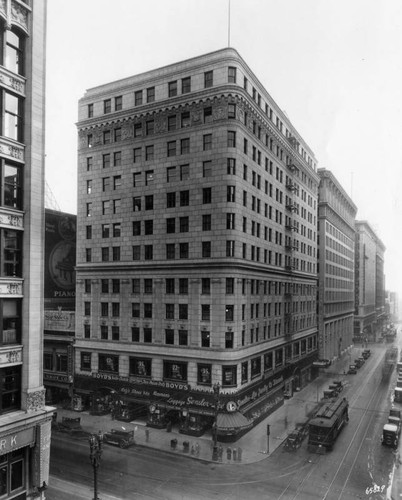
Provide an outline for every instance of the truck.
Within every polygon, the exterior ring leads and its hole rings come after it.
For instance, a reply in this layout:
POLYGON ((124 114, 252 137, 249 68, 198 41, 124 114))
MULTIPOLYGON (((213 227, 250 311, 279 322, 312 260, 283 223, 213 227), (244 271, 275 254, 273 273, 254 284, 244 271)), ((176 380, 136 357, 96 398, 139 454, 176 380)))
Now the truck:
POLYGON ((385 380, 389 379, 396 365, 398 356, 398 348, 396 347, 387 348, 384 358, 382 369, 382 376, 383 380, 385 380))
POLYGON ((383 426, 383 430, 381 440, 382 445, 391 446, 389 447, 398 448, 400 429, 400 425, 398 428, 398 425, 391 423, 387 423, 383 426))

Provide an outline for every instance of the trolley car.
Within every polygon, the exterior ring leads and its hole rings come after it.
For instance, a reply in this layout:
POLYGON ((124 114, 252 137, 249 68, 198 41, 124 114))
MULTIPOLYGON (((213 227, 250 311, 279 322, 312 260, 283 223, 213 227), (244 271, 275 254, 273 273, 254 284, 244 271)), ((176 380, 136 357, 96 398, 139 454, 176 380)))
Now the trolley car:
POLYGON ((326 451, 331 450, 344 424, 348 422, 348 401, 344 398, 340 399, 340 398, 326 404, 319 410, 315 416, 309 423, 309 430, 308 449, 311 451, 326 451))

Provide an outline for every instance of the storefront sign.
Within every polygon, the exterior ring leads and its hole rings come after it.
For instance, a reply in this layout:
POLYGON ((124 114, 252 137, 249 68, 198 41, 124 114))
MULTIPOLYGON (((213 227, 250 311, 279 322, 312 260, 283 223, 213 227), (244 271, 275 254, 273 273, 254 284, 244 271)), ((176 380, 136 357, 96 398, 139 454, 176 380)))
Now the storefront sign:
POLYGON ((2 365, 17 364, 22 362, 22 348, 15 348, 11 351, 0 353, 0 365, 2 365))
POLYGON ((44 380, 47 381, 54 381, 66 383, 70 383, 71 382, 69 376, 67 375, 63 375, 48 373, 44 372, 43 374, 44 376, 44 380))
POLYGON ((0 455, 2 455, 29 445, 31 445, 35 442, 35 438, 34 427, 31 427, 22 431, 3 436, 0 437, 0 455))
POLYGON ((56 310, 52 311, 48 310, 45 311, 44 323, 44 327, 46 330, 61 331, 69 331, 73 332, 75 329, 75 312, 71 311, 63 311, 61 306, 56 310))
POLYGON ((274 389, 283 383, 283 376, 281 375, 279 376, 274 376, 267 380, 262 382, 246 392, 239 397, 240 398, 235 401, 239 409, 250 403, 256 401, 261 398, 267 395, 270 391, 274 389))

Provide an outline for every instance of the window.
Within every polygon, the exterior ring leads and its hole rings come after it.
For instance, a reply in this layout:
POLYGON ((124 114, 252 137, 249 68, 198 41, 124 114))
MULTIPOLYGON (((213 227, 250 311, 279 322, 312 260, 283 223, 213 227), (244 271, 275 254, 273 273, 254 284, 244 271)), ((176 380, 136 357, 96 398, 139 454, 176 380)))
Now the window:
POLYGON ((144 259, 147 260, 153 260, 153 245, 145 245, 144 248, 144 259))
POLYGON ((189 206, 189 191, 187 190, 185 191, 180 191, 180 206, 189 206))
POLYGON ((144 234, 147 235, 152 235, 153 233, 153 220, 145 220, 144 223, 144 234))
POLYGON ((235 202, 235 186, 227 186, 227 202, 235 202))
POLYGON ((102 164, 103 168, 109 168, 110 166, 110 154, 103 154, 102 157, 102 164))
POLYGON ((0 204, 12 208, 22 209, 22 172, 21 167, 5 162, 1 164, 1 197, 0 204))
POLYGON ((135 261, 137 261, 141 259, 141 249, 140 245, 135 245, 132 247, 133 259, 135 261))
POLYGON ((88 301, 84 302, 84 316, 90 316, 91 314, 91 302, 86 302, 88 301))
POLYGON ((121 201, 120 199, 116 199, 114 200, 113 201, 113 214, 119 213, 121 205, 121 201))
POLYGON ((208 160, 203 162, 203 177, 210 177, 212 174, 212 161, 208 160))
POLYGON ((187 78, 183 78, 181 82, 182 84, 182 94, 188 93, 191 92, 191 77, 185 77, 187 78))
POLYGON ((120 247, 118 246, 113 246, 112 249, 112 259, 114 262, 119 261, 120 261, 121 252, 120 251, 120 247))
POLYGON ((226 294, 234 294, 234 278, 226 278, 226 294))
POLYGON ((234 131, 228 131, 227 140, 227 146, 230 147, 236 147, 236 132, 234 131))
POLYGON ((112 279, 112 293, 116 294, 120 293, 120 280, 118 279, 112 279))
POLYGON ((174 313, 175 305, 173 304, 165 304, 166 314, 165 318, 170 320, 174 319, 174 313))
POLYGON ((176 130, 177 124, 177 122, 176 115, 170 115, 172 116, 168 116, 168 131, 172 131, 176 130))
POLYGON ((147 96, 147 103, 154 102, 155 100, 155 87, 149 87, 151 88, 147 88, 146 92, 147 96))
POLYGON ((176 193, 174 192, 170 192, 168 193, 167 194, 167 208, 174 208, 176 205, 176 193))
MULTIPOLYGON (((21 366, 15 366, 6 368, 0 369, 0 413, 4 413, 15 409, 19 409, 21 400, 21 366)), ((23 480, 21 476, 20 480, 22 485, 23 480)))
POLYGON ((113 302, 112 305, 112 317, 119 317, 120 315, 120 304, 117 302, 113 302))
POLYGON ((235 241, 233 240, 228 240, 226 243, 226 256, 229 257, 234 257, 235 255, 235 241))
POLYGON ((101 250, 101 254, 102 262, 108 262, 109 260, 109 248, 107 247, 102 247, 101 250))
POLYGON ((114 223, 113 226, 113 237, 120 237, 121 235, 121 223, 114 223))
POLYGON ((180 232, 183 233, 188 232, 189 230, 189 217, 185 216, 187 217, 180 217, 179 221, 180 227, 180 232))
POLYGON ((261 375, 261 357, 258 357, 251 360, 251 379, 255 378, 261 375))
POLYGON ((213 107, 206 107, 208 108, 204 108, 204 123, 209 123, 213 121, 212 108, 213 107))
POLYGON ((234 346, 234 336, 233 332, 228 332, 230 331, 226 332, 225 333, 225 348, 228 349, 232 349, 234 346))
POLYGON ((179 319, 182 320, 187 320, 188 318, 188 304, 179 304, 179 319))
POLYGON ((153 292, 153 282, 152 278, 146 278, 148 279, 144 279, 144 294, 152 294, 153 292))
POLYGON ((201 293, 205 295, 209 295, 211 291, 211 283, 210 278, 202 278, 201 281, 201 293))
POLYGON ((22 277, 22 257, 21 253, 22 249, 22 236, 21 232, 8 229, 0 229, 0 260, 1 266, 0 271, 1 271, 0 275, 10 277, 22 277))
POLYGON ((168 294, 174 294, 175 292, 175 282, 174 278, 166 278, 165 283, 165 293, 168 294))
POLYGON ((104 192, 108 190, 110 186, 110 177, 105 177, 103 178, 102 179, 102 191, 104 192))
POLYGON ((185 259, 189 258, 189 243, 185 242, 186 243, 179 243, 179 255, 180 259, 185 259))
POLYGON ((203 135, 203 149, 204 151, 213 149, 212 148, 212 134, 207 134, 203 135))
POLYGON ((107 279, 102 279, 101 282, 101 292, 102 294, 106 294, 109 293, 109 280, 107 279))
MULTIPOLYGON (((10 30, 6 30, 4 33, 6 40, 5 55, 3 63, 7 69, 11 70, 11 71, 20 75, 24 75, 24 38, 18 34, 14 31, 10 30)), ((88 107, 88 117, 92 117, 89 114, 89 104, 88 107)))
POLYGON ((103 101, 104 107, 104 114, 110 113, 111 111, 111 99, 107 99, 103 101))
POLYGON ((133 228, 132 232, 133 236, 137 236, 141 235, 141 221, 133 221, 132 224, 132 228, 133 228))
POLYGON ((201 307, 201 320, 204 321, 209 321, 210 319, 210 305, 208 304, 202 304, 201 307))
POLYGON ((140 303, 132 303, 132 317, 135 318, 140 318, 140 303))
POLYGON ((85 279, 84 282, 84 289, 85 293, 91 293, 91 280, 89 279, 85 279))
POLYGON ((145 185, 147 186, 151 184, 154 180, 154 172, 153 170, 149 170, 145 172, 145 185))
POLYGON ((188 138, 183 138, 185 139, 181 139, 180 143, 181 147, 181 154, 186 154, 190 153, 190 139, 188 138))
POLYGON ((81 362, 80 367, 81 371, 91 371, 91 361, 92 353, 88 352, 81 352, 81 362))
POLYGON ((228 70, 228 82, 231 83, 236 83, 236 68, 234 67, 229 67, 228 70))
POLYGON ((166 233, 171 234, 171 233, 175 233, 175 218, 169 218, 167 219, 166 220, 166 233))
POLYGON ((167 155, 168 157, 175 156, 176 154, 176 141, 169 141, 167 144, 167 155))
POLYGON ((88 134, 87 137, 87 147, 91 148, 93 144, 93 134, 88 134))
POLYGON ((140 331, 139 327, 132 327, 131 330, 132 336, 131 340, 133 341, 131 342, 139 342, 140 340, 140 331))
POLYGON ((129 357, 129 374, 134 376, 143 377, 151 377, 152 373, 152 360, 147 358, 139 358, 129 357))
POLYGON ((152 328, 146 327, 143 329, 144 337, 144 342, 147 343, 152 343, 152 328))
POLYGON ((204 73, 204 86, 205 88, 209 88, 213 86, 213 72, 212 70, 204 73))
POLYGON ((236 173, 236 159, 232 158, 227 158, 227 174, 230 175, 235 175, 236 173))
POLYGON ((206 188, 203 188, 203 204, 210 204, 212 201, 212 188, 210 187, 206 188))
POLYGON ((211 385, 212 381, 211 375, 212 371, 212 365, 210 364, 198 364, 197 367, 197 383, 200 385, 211 385))
POLYGON ((152 303, 144 303, 144 318, 148 319, 152 319, 153 305, 152 303))
POLYGON ((93 103, 89 104, 88 103, 87 112, 87 116, 88 118, 92 118, 94 115, 94 107, 93 103))
POLYGON ((153 210, 153 195, 148 195, 146 196, 145 197, 145 210, 153 210))
POLYGON ((116 96, 114 102, 115 100, 115 111, 118 111, 122 109, 122 96, 116 96))
POLYGON ((111 142, 111 131, 109 130, 103 132, 103 144, 110 144, 111 142))
POLYGON ((203 241, 202 244, 202 257, 205 258, 210 258, 211 256, 211 242, 209 241, 203 241))
POLYGON ((173 97, 177 95, 178 91, 178 89, 177 80, 168 83, 168 95, 169 97, 173 97))
POLYGON ((247 383, 248 379, 248 362, 246 361, 247 362, 243 362, 241 366, 241 382, 242 384, 247 383))
POLYGON ((23 126, 22 119, 22 99, 21 99, 6 91, 4 91, 4 122, 3 135, 9 138, 13 139, 17 141, 22 142, 22 130, 23 126))
POLYGON ((178 331, 179 339, 179 345, 188 345, 188 330, 181 329, 178 331))
POLYGON ((134 95, 135 95, 135 106, 142 105, 143 103, 143 91, 141 90, 137 91, 136 91, 134 95))
POLYGON ((114 166, 121 166, 121 153, 119 150, 118 152, 114 152, 113 157, 114 166))
POLYGON ((86 159, 87 167, 87 171, 92 171, 93 167, 93 157, 87 157, 86 159))
POLYGON ((135 123, 134 126, 134 137, 141 137, 142 135, 142 123, 135 123))
POLYGON ((188 293, 188 278, 180 278, 179 281, 179 294, 183 295, 187 295, 188 293))
POLYGON ((101 305, 101 316, 104 317, 108 317, 109 313, 109 304, 106 302, 102 302, 101 305))
POLYGON ((122 130, 119 126, 118 128, 114 129, 114 142, 120 142, 122 138, 122 130))
POLYGON ((190 112, 186 111, 181 113, 181 128, 185 128, 189 126, 190 126, 191 122, 190 121, 190 112))
POLYGON ((149 161, 154 159, 154 146, 152 145, 147 145, 145 149, 145 157, 146 161, 149 161))
POLYGON ((225 310, 225 320, 228 321, 234 321, 234 305, 226 305, 225 310))
POLYGON ((121 175, 118 175, 113 177, 113 189, 116 190, 120 188, 121 186, 121 175))
POLYGON ((176 361, 164 361, 163 373, 164 379, 168 379, 187 381, 187 363, 176 361))
POLYGON ((201 331, 201 347, 205 347, 209 348, 210 346, 210 332, 208 331, 201 331))
POLYGON ((98 354, 98 360, 99 372, 103 372, 118 373, 119 371, 119 357, 115 355, 105 354, 98 354))
POLYGON ((202 216, 202 230, 205 231, 210 231, 211 229, 211 214, 205 214, 203 215, 202 216))
POLYGON ((171 260, 175 259, 175 244, 173 243, 168 243, 170 244, 166 244, 166 258, 167 260, 171 260))
POLYGON ((146 136, 154 134, 154 120, 150 120, 146 122, 146 136))
POLYGON ((176 167, 174 166, 170 167, 167 167, 167 182, 174 182, 176 179, 176 167))
POLYGON ((235 229, 235 214, 233 213, 227 213, 226 216, 226 227, 228 230, 232 230, 235 229))
POLYGON ((135 294, 140 294, 140 279, 136 278, 135 278, 133 279, 132 280, 132 293, 135 294))
POLYGON ((236 105, 234 104, 229 103, 228 106, 228 118, 231 119, 235 119, 236 117, 236 105))
POLYGON ((188 164, 184 165, 181 165, 180 168, 180 179, 181 181, 188 180, 190 177, 190 165, 188 164))
POLYGON ((92 260, 92 249, 90 248, 86 248, 85 251, 85 256, 86 262, 91 262, 92 260))
POLYGON ((231 366, 222 366, 222 386, 235 386, 237 383, 237 367, 238 366, 235 365, 231 366))

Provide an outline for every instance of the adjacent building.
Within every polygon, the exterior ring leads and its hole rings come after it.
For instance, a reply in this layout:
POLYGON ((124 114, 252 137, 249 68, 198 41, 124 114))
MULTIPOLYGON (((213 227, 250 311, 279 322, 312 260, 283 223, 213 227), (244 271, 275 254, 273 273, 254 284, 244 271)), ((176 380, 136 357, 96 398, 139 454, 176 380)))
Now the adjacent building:
POLYGON ((385 305, 384 274, 383 268, 385 247, 374 230, 367 221, 356 221, 355 280, 355 319, 354 336, 356 342, 363 340, 376 341, 382 334, 382 329, 384 325, 384 318, 383 314, 385 305))
POLYGON ((43 336, 44 188, 45 44, 46 1, 42 0, 9 1, 0 3, 1 42, 0 61, 1 122, 0 143, 0 169, 1 173, 0 212, 1 271, 0 282, 1 345, 0 350, 0 468, 1 474, 0 497, 18 499, 43 498, 48 478, 52 408, 45 407, 45 391, 42 380, 43 336))
POLYGON ((78 137, 77 296, 76 306, 75 393, 92 412, 147 413, 148 424, 163 427, 169 419, 179 422, 183 432, 199 433, 217 418, 220 439, 233 439, 281 405, 285 396, 308 383, 313 375, 312 365, 318 356, 317 313, 317 202, 319 181, 314 154, 236 50, 228 48, 88 90, 79 103, 78 137))
POLYGON ((44 290, 44 371, 43 376, 46 393, 46 401, 53 404, 70 401, 72 397, 73 375, 73 347, 75 328, 75 274, 76 252, 76 215, 69 214, 55 210, 45 209, 45 266, 44 275, 45 279, 44 290))
POLYGON ((355 218, 358 209, 331 171, 324 169, 318 169, 318 174, 320 178, 318 208, 318 247, 319 251, 318 264, 318 319, 319 341, 319 355, 320 359, 332 360, 340 356, 349 347, 353 344, 355 300, 355 218))

